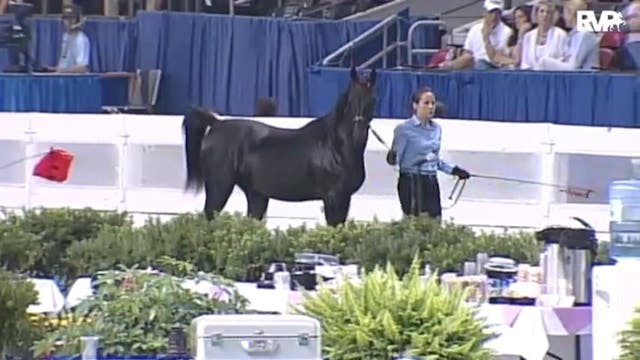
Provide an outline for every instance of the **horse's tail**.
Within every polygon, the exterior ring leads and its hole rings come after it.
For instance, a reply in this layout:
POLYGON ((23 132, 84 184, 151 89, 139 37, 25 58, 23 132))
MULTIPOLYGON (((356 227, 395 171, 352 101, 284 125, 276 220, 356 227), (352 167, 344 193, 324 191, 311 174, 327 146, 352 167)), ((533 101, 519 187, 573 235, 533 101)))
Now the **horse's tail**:
POLYGON ((187 178, 185 186, 186 190, 193 189, 197 191, 201 190, 204 181, 201 160, 201 154, 202 142, 208 126, 220 121, 213 113, 203 108, 198 107, 194 107, 184 118, 182 126, 185 138, 185 148, 186 160, 187 178))

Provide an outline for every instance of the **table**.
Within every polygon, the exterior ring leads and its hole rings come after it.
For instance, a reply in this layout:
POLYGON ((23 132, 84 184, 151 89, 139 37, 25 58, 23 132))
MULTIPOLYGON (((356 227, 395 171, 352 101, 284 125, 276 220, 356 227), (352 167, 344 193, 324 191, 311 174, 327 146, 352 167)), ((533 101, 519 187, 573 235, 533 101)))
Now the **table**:
MULTIPOLYGON (((551 345, 548 336, 567 337, 572 338, 576 340, 572 346, 577 360, 584 360, 591 359, 591 347, 589 343, 584 344, 580 341, 581 337, 591 335, 592 314, 591 307, 547 307, 483 304, 478 307, 478 316, 485 319, 491 328, 498 336, 487 342, 486 346, 492 349, 498 354, 515 356, 528 360, 542 360, 547 356, 554 357, 550 352, 551 345)), ((302 294, 297 291, 285 291, 270 289, 258 289, 254 283, 246 283, 236 282, 235 286, 239 293, 249 301, 249 309, 262 312, 270 312, 289 313, 290 307, 300 305, 304 300, 302 294)))
POLYGON ((0 111, 13 112, 41 112, 64 113, 101 113, 104 105, 114 106, 119 105, 126 105, 128 101, 128 89, 130 76, 126 73, 118 73, 113 76, 106 74, 58 74, 50 73, 28 74, 15 74, 5 73, 0 75, 0 111))
POLYGON ((485 304, 479 307, 479 316, 485 318, 499 336, 487 343, 488 347, 503 355, 512 355, 527 359, 543 359, 545 355, 553 355, 548 353, 550 346, 548 336, 560 336, 571 337, 575 338, 574 351, 577 359, 590 359, 590 346, 583 347, 580 338, 591 334, 592 311, 591 307, 546 307, 530 306, 496 305, 485 304))

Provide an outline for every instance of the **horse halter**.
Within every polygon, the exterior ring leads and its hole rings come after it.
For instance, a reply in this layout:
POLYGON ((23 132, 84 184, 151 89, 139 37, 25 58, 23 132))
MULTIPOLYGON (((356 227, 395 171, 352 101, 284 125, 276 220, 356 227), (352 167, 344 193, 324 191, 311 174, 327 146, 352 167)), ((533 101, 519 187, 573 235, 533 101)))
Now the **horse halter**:
MULTIPOLYGON (((358 103, 356 109, 356 114, 352 120, 354 123, 358 123, 362 121, 366 120, 366 118, 363 114, 365 109, 365 107, 362 103, 358 103)), ((368 78, 365 82, 359 81, 359 86, 360 86, 367 88, 370 92, 371 87, 371 83, 369 79, 368 78)))

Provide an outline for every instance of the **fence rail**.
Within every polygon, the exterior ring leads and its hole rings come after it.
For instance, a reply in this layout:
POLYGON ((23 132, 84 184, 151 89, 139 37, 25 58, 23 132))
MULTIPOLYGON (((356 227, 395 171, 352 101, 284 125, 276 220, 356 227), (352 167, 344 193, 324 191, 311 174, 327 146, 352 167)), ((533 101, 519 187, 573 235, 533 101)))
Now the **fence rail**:
MULTIPOLYGON (((52 183, 30 176, 37 159, 31 159, 0 171, 0 206, 10 208, 33 207, 90 207, 101 210, 124 210, 142 216, 156 214, 164 216, 202 210, 205 195, 184 193, 184 159, 180 116, 80 114, 0 113, 0 165, 46 151, 53 145, 74 153, 75 157, 70 180, 63 184, 52 183)), ((640 149, 634 145, 640 136, 639 129, 614 129, 572 126, 451 120, 439 120, 443 130, 442 158, 476 173, 594 188, 597 192, 588 199, 573 198, 552 188, 471 178, 461 198, 454 207, 444 210, 444 218, 475 227, 497 231, 539 228, 551 224, 574 224, 568 219, 573 215, 585 219, 606 237, 609 218, 607 187, 612 180, 632 177, 631 159, 640 156, 640 149)), ((396 196, 396 171, 384 162, 386 149, 372 135, 368 142, 365 155, 367 179, 352 201, 350 218, 361 221, 400 219, 401 212, 396 196)), ((324 223, 320 200, 297 203, 271 201, 267 215, 270 226, 324 223)), ((392 119, 375 119, 371 125, 387 143, 391 143, 394 127, 400 122, 392 119)), ((308 122, 307 118, 264 118, 255 120, 282 127, 297 128, 308 122)), ((224 210, 245 213, 246 198, 236 189, 224 210)), ((450 205, 447 198, 454 181, 452 177, 440 173, 443 207, 450 205)))

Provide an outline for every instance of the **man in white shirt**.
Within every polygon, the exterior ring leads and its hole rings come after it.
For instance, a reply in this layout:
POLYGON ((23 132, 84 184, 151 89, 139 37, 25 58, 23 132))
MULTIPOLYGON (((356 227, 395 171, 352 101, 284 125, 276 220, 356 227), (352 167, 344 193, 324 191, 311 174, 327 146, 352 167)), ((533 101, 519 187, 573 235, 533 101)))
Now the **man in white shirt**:
POLYGON ((502 22, 501 17, 504 6, 503 0, 485 0, 484 5, 486 12, 481 22, 472 26, 469 31, 465 40, 464 49, 463 53, 456 59, 442 63, 441 67, 457 69, 471 67, 482 70, 496 68, 495 61, 496 54, 507 49, 508 42, 513 30, 502 22))
POLYGON ((76 5, 70 4, 64 6, 62 13, 62 19, 65 29, 62 40, 62 47, 57 67, 46 67, 46 70, 63 73, 89 73, 90 45, 89 39, 81 29, 82 23, 81 18, 82 14, 80 8, 76 5))

